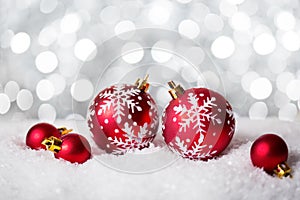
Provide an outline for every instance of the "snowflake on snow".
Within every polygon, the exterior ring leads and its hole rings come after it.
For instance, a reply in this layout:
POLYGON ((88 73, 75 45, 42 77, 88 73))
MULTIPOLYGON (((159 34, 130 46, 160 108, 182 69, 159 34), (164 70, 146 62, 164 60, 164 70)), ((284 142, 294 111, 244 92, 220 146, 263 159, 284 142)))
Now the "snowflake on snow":
POLYGON ((112 137, 108 137, 108 140, 111 141, 112 144, 116 145, 117 148, 113 150, 113 154, 117 154, 117 155, 125 153, 129 150, 132 149, 141 149, 148 146, 150 141, 152 141, 154 137, 152 136, 149 137, 150 134, 148 130, 148 124, 146 123, 142 126, 141 126, 137 136, 134 133, 133 127, 126 123, 125 122, 124 127, 122 130, 127 133, 127 138, 125 139, 119 138, 116 136, 112 137))
POLYGON ((104 104, 99 107, 102 108, 98 110, 98 115, 100 115, 103 113, 112 106, 114 110, 113 118, 114 117, 116 117, 117 123, 120 123, 122 119, 122 116, 126 116, 125 115, 124 111, 126 106, 129 110, 130 108, 133 114, 135 110, 139 111, 143 111, 141 106, 139 106, 139 102, 137 102, 131 97, 139 95, 140 91, 139 89, 131 87, 126 89, 126 85, 117 85, 112 88, 112 90, 107 90, 104 92, 99 94, 100 99, 101 98, 108 98, 108 100, 104 100, 104 104))
POLYGON ((191 107, 187 109, 186 105, 182 105, 176 106, 174 108, 175 113, 180 115, 182 118, 180 123, 179 121, 179 132, 183 132, 182 131, 186 132, 186 129, 190 127, 192 125, 193 130, 194 129, 198 129, 201 135, 204 131, 205 125, 205 123, 203 122, 210 121, 214 124, 216 123, 221 124, 221 119, 217 118, 217 114, 213 114, 212 112, 212 108, 218 106, 213 102, 217 100, 216 99, 215 97, 210 98, 208 97, 204 100, 203 101, 203 105, 199 106, 198 103, 199 98, 194 94, 189 92, 188 97, 188 101, 191 105, 191 107))

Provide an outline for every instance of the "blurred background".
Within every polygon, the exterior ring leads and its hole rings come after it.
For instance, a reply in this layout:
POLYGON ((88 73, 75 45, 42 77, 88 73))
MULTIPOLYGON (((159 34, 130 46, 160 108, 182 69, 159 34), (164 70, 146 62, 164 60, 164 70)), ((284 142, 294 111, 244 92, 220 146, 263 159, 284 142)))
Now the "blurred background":
POLYGON ((172 79, 186 87, 207 86, 225 95, 232 105, 237 116, 253 119, 277 118, 287 121, 299 121, 300 97, 300 51, 300 2, 296 0, 217 0, 213 1, 189 0, 168 1, 164 0, 147 1, 117 0, 0 0, 0 120, 24 120, 31 118, 52 122, 58 119, 85 119, 89 102, 99 90, 118 82, 134 82, 138 76, 149 73, 154 86, 150 92, 157 101, 161 111, 170 99, 167 92, 166 81, 172 79))

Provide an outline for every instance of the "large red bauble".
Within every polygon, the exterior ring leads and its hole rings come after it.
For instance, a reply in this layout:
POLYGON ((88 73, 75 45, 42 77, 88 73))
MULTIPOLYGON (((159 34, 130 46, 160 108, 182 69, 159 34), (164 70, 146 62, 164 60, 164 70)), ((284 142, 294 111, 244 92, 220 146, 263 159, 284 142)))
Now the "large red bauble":
POLYGON ((118 154, 123 154, 131 149, 141 149, 149 146, 150 142, 155 138, 158 127, 158 113, 156 103, 148 93, 134 85, 121 84, 123 85, 114 85, 105 89, 99 93, 91 103, 88 116, 88 124, 94 140, 99 147, 109 153, 118 154))
POLYGON ((250 154, 253 165, 257 167, 262 168, 267 172, 272 174, 277 165, 286 161, 288 157, 288 148, 284 140, 280 137, 274 134, 265 134, 256 139, 254 143, 252 144, 250 154))
POLYGON ((31 148, 34 149, 38 150, 39 149, 46 149, 46 146, 42 144, 43 140, 52 136, 57 137, 57 138, 61 137, 61 133, 60 132, 57 128, 50 124, 46 123, 39 123, 30 128, 30 129, 27 134, 26 139, 26 145, 31 148))
POLYGON ((230 105, 223 96, 211 90, 204 88, 192 88, 187 90, 177 98, 170 101, 170 102, 164 111, 162 121, 163 136, 166 143, 172 151, 180 155, 184 158, 188 158, 192 160, 206 160, 214 157, 220 154, 229 144, 233 136, 235 129, 235 120, 232 109, 230 105))
POLYGON ((90 159, 91 155, 91 148, 89 143, 86 138, 80 135, 73 133, 62 136, 61 138, 62 144, 61 142, 60 148, 61 148, 58 152, 54 154, 56 159, 57 158, 61 158, 68 161, 72 163, 83 163, 90 159))

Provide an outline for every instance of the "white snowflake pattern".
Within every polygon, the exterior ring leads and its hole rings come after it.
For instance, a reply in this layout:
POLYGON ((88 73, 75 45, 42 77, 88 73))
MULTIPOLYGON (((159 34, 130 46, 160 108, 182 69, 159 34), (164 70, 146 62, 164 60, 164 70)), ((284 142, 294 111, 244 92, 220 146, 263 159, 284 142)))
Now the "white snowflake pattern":
POLYGON ((180 155, 185 158, 194 159, 202 159, 210 157, 213 157, 213 153, 214 154, 218 151, 214 151, 210 152, 211 151, 206 152, 202 152, 205 147, 206 149, 207 145, 201 145, 204 139, 204 137, 201 133, 200 136, 197 142, 195 141, 191 149, 188 148, 188 147, 183 140, 182 140, 177 136, 175 139, 175 145, 179 148, 175 148, 173 143, 171 142, 169 143, 169 147, 170 147, 172 151, 179 155, 180 155))
POLYGON ((205 125, 204 121, 210 121, 214 124, 216 123, 221 124, 221 119, 217 118, 217 114, 213 114, 211 110, 213 107, 217 107, 217 105, 213 102, 217 99, 214 97, 211 98, 207 97, 206 100, 203 100, 203 105, 199 106, 198 103, 199 98, 194 94, 189 92, 188 97, 188 102, 192 105, 189 109, 184 105, 175 106, 174 108, 175 114, 179 114, 182 118, 182 122, 179 122, 179 132, 183 132, 182 131, 186 132, 187 128, 189 128, 192 123, 193 125, 192 129, 198 129, 200 132, 200 134, 205 133, 205 129, 204 131, 205 125))
POLYGON ((157 108, 154 102, 149 100, 148 99, 147 103, 150 107, 150 113, 151 111, 153 112, 151 118, 153 122, 152 122, 150 127, 153 128, 158 126, 158 121, 159 123, 158 118, 158 113, 157 115, 158 111, 157 108))
POLYGON ((117 117, 116 118, 117 123, 121 123, 122 119, 122 116, 126 116, 124 112, 125 108, 126 107, 131 110, 132 113, 134 113, 136 109, 138 111, 142 111, 142 107, 138 105, 140 103, 131 98, 140 94, 140 90, 138 88, 130 87, 126 89, 126 85, 117 85, 112 88, 112 90, 107 90, 104 92, 99 94, 100 99, 101 98, 108 98, 108 100, 104 100, 104 104, 100 105, 100 109, 99 109, 97 114, 100 115, 103 113, 112 106, 114 110, 114 112, 113 117, 117 117))
POLYGON ((118 155, 126 153, 128 150, 135 149, 141 149, 148 146, 151 141, 153 140, 153 136, 151 137, 144 137, 149 135, 149 131, 147 130, 148 126, 148 124, 146 123, 142 126, 140 126, 140 132, 139 130, 137 137, 134 133, 134 131, 131 126, 127 123, 126 122, 123 129, 122 129, 126 134, 127 132, 127 138, 123 140, 122 138, 118 138, 117 136, 112 137, 108 137, 108 140, 118 148, 114 149, 112 153, 118 155))

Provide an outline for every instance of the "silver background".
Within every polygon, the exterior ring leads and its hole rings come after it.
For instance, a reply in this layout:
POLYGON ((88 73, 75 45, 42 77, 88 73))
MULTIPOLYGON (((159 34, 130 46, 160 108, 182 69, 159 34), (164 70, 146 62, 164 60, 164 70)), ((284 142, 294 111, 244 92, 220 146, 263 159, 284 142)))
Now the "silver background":
MULTIPOLYGON (((294 121, 299 120, 300 96, 299 92, 300 80, 299 55, 300 41, 299 0, 232 0, 210 1, 183 0, 173 1, 124 1, 68 0, 64 1, 50 0, 0 0, 0 119, 19 120, 34 118, 52 122, 56 119, 84 119, 89 101, 102 88, 118 82, 134 82, 141 74, 149 73, 154 86, 150 92, 156 100, 161 110, 170 98, 167 93, 166 80, 173 79, 187 87, 206 86, 218 91, 226 96, 238 116, 245 116, 254 119, 264 119, 268 117, 275 117, 281 120, 294 121), (156 55, 163 55, 162 60, 155 59, 151 47, 133 52, 133 64, 120 55, 128 53, 127 45, 135 41, 143 47, 147 44, 156 44, 150 38, 145 36, 139 37, 139 29, 152 28, 158 30, 162 29, 181 34, 183 39, 175 42, 162 37, 165 45, 157 44, 158 50, 156 55), (197 63, 198 71, 194 72, 191 66, 174 56, 164 55, 165 49, 177 52, 197 63), (110 66, 103 66, 100 61, 111 57, 111 51, 120 56, 110 66), (86 62, 82 62, 97 45, 96 55, 92 54, 86 62), (112 37, 120 33, 120 30, 131 30, 130 34, 112 37), (184 43, 185 36, 190 37, 196 44, 184 43), (103 48, 103 43, 109 40, 113 41, 109 48, 103 48), (71 92, 72 84, 74 90, 78 90, 75 94, 71 92), (48 56, 39 56, 46 51, 48 56), (152 66, 142 67, 150 62, 152 66), (140 52, 142 50, 142 57, 139 61, 140 52), (91 63, 96 63, 91 67, 91 63)), ((132 46, 129 50, 135 50, 132 46)))

